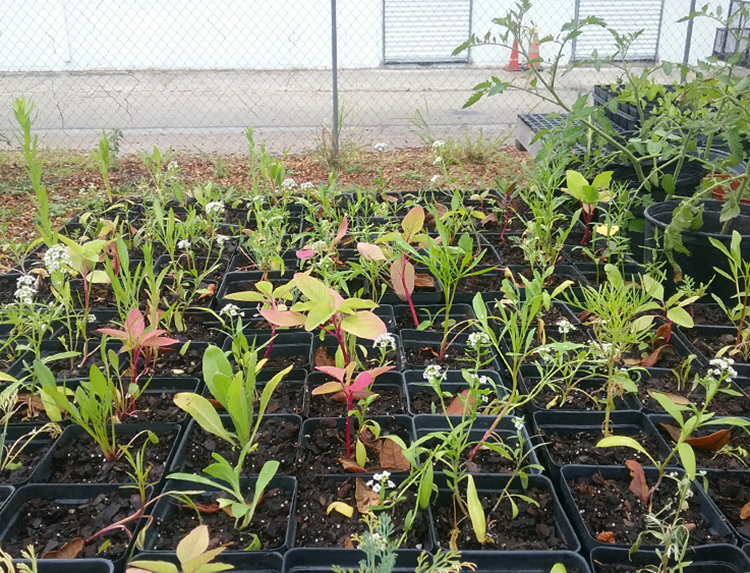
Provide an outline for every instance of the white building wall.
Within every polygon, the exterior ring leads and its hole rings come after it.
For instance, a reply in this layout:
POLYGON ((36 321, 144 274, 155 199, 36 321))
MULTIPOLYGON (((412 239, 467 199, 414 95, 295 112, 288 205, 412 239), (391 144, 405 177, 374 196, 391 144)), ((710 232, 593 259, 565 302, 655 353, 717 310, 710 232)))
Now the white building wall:
MULTIPOLYGON (((330 0, 0 0, 0 71, 63 71, 146 69, 318 69, 331 68, 330 0)), ((378 67, 382 61, 382 0, 338 0, 339 66, 343 68, 378 67)), ((676 21, 688 13, 690 0, 665 0, 665 5, 659 53, 663 60, 682 61, 687 24, 676 21)), ((542 35, 559 33, 562 25, 574 18, 576 0, 536 0, 530 15, 542 35)), ((481 35, 492 27, 491 18, 504 14, 515 5, 513 0, 473 0, 473 31, 481 35)), ((691 62, 711 54, 715 25, 704 19, 697 19, 694 28, 691 62)), ((504 66, 509 58, 508 50, 495 47, 474 47, 470 57, 476 66, 504 66)), ((554 47, 549 44, 541 55, 551 58, 554 47)), ((711 0, 727 8, 730 0, 711 0)))

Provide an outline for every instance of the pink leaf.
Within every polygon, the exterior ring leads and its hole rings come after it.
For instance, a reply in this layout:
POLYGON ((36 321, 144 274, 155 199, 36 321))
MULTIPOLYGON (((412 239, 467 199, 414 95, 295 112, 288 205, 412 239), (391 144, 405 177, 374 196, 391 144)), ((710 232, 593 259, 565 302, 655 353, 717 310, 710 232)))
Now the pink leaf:
POLYGON ((378 376, 395 368, 396 367, 392 365, 390 366, 383 366, 377 367, 368 371, 371 375, 374 381, 378 376))
POLYGON ((339 381, 343 383, 346 374, 346 370, 344 369, 332 366, 316 366, 316 370, 325 373, 339 381))
POLYGON ((300 313, 292 311, 279 311, 271 309, 264 309, 259 311, 259 314, 271 324, 284 327, 295 327, 304 325, 305 321, 305 316, 300 313))
POLYGON ((369 243, 359 242, 357 245, 357 249, 361 256, 365 259, 369 261, 385 261, 387 260, 382 250, 379 246, 369 243))
POLYGON ((390 265, 390 270, 392 285, 396 294, 401 300, 406 301, 414 290, 415 272, 412 264, 399 259, 390 265))
POLYGON ((110 328, 101 328, 96 330, 96 332, 115 338, 122 340, 127 340, 128 336, 127 332, 114 329, 110 328))
POLYGON ((364 389, 370 386, 373 382, 373 378, 369 372, 363 372, 358 375, 353 383, 349 386, 347 390, 350 394, 364 389))
POLYGON ((348 229, 348 221, 346 216, 343 217, 342 223, 338 232, 334 239, 334 245, 338 243, 345 235, 348 229))
POLYGON ((125 324, 125 329, 133 340, 137 339, 142 335, 145 330, 145 324, 142 313, 136 307, 130 311, 125 324))
POLYGON ((175 339, 169 338, 163 337, 165 338, 158 338, 144 342, 139 345, 142 347, 160 347, 169 346, 182 342, 175 339))
POLYGON ((297 250, 296 253, 297 258, 303 260, 307 260, 311 258, 315 255, 315 251, 310 249, 306 249, 302 250, 297 250))

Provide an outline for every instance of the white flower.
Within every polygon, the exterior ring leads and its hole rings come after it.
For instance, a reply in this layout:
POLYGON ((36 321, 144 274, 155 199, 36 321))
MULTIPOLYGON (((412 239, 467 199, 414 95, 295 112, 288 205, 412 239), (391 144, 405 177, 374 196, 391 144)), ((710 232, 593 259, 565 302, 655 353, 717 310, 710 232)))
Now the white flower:
POLYGON ((374 486, 374 482, 373 480, 369 480, 366 482, 366 486, 372 488, 373 484, 374 486))
POLYGON ((213 201, 215 202, 210 202, 205 206, 205 210, 207 214, 212 215, 221 215, 224 211, 224 206, 222 202, 218 201, 213 201))
POLYGON ((513 423, 516 429, 516 430, 521 431, 524 427, 524 421, 523 417, 519 417, 521 418, 515 418, 513 419, 513 423))
POLYGON ((434 159, 433 164, 434 165, 439 165, 442 163, 443 159, 441 156, 438 156, 434 159))
POLYGON ((17 288, 28 287, 34 288, 36 281, 35 277, 31 275, 21 275, 17 280, 17 288))
POLYGON ((576 327, 570 323, 567 319, 560 319, 556 324, 558 327, 558 332, 564 335, 572 331, 576 330, 576 327))
POLYGON ((263 200, 263 196, 261 195, 257 195, 252 198, 253 203, 254 202, 262 202, 263 200))
POLYGON ((396 487, 396 485, 392 480, 388 480, 388 482, 387 486, 392 489, 396 487))
POLYGON ((314 189, 315 185, 311 182, 305 182, 300 185, 300 189, 305 191, 314 189))
POLYGON ((33 304, 34 298, 37 292, 33 285, 34 283, 34 278, 28 275, 23 275, 17 281, 17 288, 14 294, 15 298, 23 304, 29 305, 33 304), (31 279, 31 283, 29 283, 29 279, 31 279))
POLYGON ((491 346, 491 340, 489 335, 483 332, 479 332, 477 333, 471 333, 468 338, 468 345, 473 348, 478 350, 484 347, 491 346))
POLYGON ((387 151, 388 146, 386 143, 382 142, 377 142, 379 143, 375 143, 373 147, 374 147, 375 151, 379 153, 383 153, 387 151))
POLYGON ((555 358, 555 357, 550 348, 546 346, 541 346, 537 348, 536 354, 544 361, 547 362, 552 362, 555 358))
POLYGON ((371 488, 374 493, 378 493, 381 491, 382 487, 380 483, 375 483, 371 488))
POLYGON ((177 244, 178 249, 186 251, 190 250, 191 244, 190 240, 186 239, 183 240, 180 240, 177 244))
POLYGON ((90 323, 96 323, 98 319, 97 318, 94 314, 89 314, 87 318, 87 322, 90 323))
POLYGON ((438 365, 428 365, 423 374, 423 378, 431 382, 437 381, 442 379, 443 375, 442 368, 438 365))
POLYGON ((489 377, 483 375, 479 377, 478 381, 480 386, 486 385, 490 385, 491 381, 489 377))
POLYGON ((231 238, 225 235, 218 234, 214 237, 219 246, 223 246, 225 242, 226 242, 231 238))
POLYGON ((71 262, 66 247, 62 245, 54 245, 47 250, 43 258, 44 265, 49 273, 52 274, 59 270, 66 271, 71 262))
POLYGON ((288 178, 284 179, 281 185, 282 189, 287 190, 291 190, 296 189, 297 185, 296 181, 292 178, 288 178))
POLYGON ((441 176, 436 174, 437 175, 433 175, 430 180, 430 183, 434 185, 435 184, 439 182, 441 178, 441 176))
POLYGON ((237 306, 232 303, 227 304, 221 309, 219 314, 232 317, 241 316, 245 316, 245 313, 237 306))
POLYGON ((391 350, 395 350, 396 346, 396 342, 394 336, 388 333, 385 333, 378 336, 373 343, 373 347, 377 349, 385 350, 386 351, 391 350))
POLYGON ((734 364, 734 360, 730 358, 715 358, 709 361, 709 365, 716 367, 707 371, 707 375, 716 379, 724 378, 731 379, 737 377, 738 373, 732 366, 734 364))
POLYGON ((432 149, 435 150, 436 150, 444 146, 445 146, 446 142, 442 140, 435 140, 432 144, 432 149))
POLYGON ((489 403, 489 397, 485 395, 483 395, 482 398, 483 403, 489 403))

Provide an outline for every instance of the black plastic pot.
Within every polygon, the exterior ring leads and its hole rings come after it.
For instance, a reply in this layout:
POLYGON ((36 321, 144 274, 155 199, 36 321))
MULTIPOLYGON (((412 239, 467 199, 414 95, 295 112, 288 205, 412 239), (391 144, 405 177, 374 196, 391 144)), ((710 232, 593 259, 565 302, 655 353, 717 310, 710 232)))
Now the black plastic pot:
MULTIPOLYGON (((750 560, 737 546, 726 544, 707 545, 688 549, 684 558, 684 562, 689 562, 693 564, 684 569, 685 573, 744 573, 750 569, 750 560)), ((592 573, 598 573, 597 564, 630 567, 635 571, 637 567, 654 566, 660 564, 660 559, 653 550, 640 550, 630 554, 629 549, 603 546, 594 548, 590 554, 590 558, 592 573)))
MULTIPOLYGON (((372 412, 376 407, 377 402, 373 403, 368 410, 368 415, 401 415, 409 413, 405 393, 403 375, 397 371, 390 371, 379 375, 374 381, 371 387, 372 392, 379 394, 386 393, 398 395, 398 407, 392 411, 386 412, 379 410, 379 414, 372 412)), ((311 372, 307 378, 303 409, 304 415, 308 417, 324 417, 328 415, 312 411, 314 409, 313 400, 317 404, 332 401, 332 394, 313 397, 310 392, 325 382, 333 380, 330 376, 321 372, 311 372)), ((337 415, 346 416, 345 402, 334 402, 340 407, 337 415)))
MULTIPOLYGON (((137 434, 146 430, 150 430, 161 439, 167 432, 174 432, 173 442, 169 455, 162 461, 163 474, 159 482, 161 482, 171 464, 181 438, 182 428, 176 424, 160 424, 121 424, 115 426, 115 435, 119 437, 117 444, 127 444, 137 434)), ((29 480, 33 483, 45 483, 50 481, 50 476, 53 469, 53 463, 58 452, 63 448, 75 443, 85 432, 79 425, 68 425, 54 445, 37 467, 29 480)), ((148 453, 148 446, 145 451, 148 453)), ((136 452, 131 452, 134 456, 136 452)), ((155 476, 151 476, 152 481, 155 476)))
MULTIPOLYGON (((369 367, 375 367, 380 365, 380 350, 373 348, 373 341, 359 338, 357 341, 357 346, 356 351, 358 359, 366 365, 369 361, 369 367)), ((329 357, 335 359, 337 351, 341 348, 334 335, 326 334, 321 342, 320 337, 313 337, 312 344, 311 372, 314 371, 316 365, 316 353, 321 347, 325 347, 329 357)), ((400 337, 397 335, 392 335, 395 341, 396 346, 396 350, 389 350, 386 355, 386 364, 395 366, 397 370, 403 369, 403 356, 400 350, 400 337)))
MULTIPOLYGON (((110 484, 30 484, 18 489, 0 511, 0 545, 8 546, 4 543, 14 531, 18 519, 27 511, 26 505, 33 500, 38 499, 61 506, 70 506, 71 509, 91 504, 101 495, 117 493, 125 499, 134 494, 132 490, 122 490, 119 486, 110 484)), ((145 520, 136 520, 129 527, 133 535, 131 541, 123 555, 114 561, 105 560, 102 564, 99 559, 94 560, 81 558, 69 561, 71 568, 67 569, 52 567, 57 561, 40 560, 39 564, 49 564, 45 570, 54 573, 91 571, 91 573, 102 571, 112 571, 111 567, 106 569, 105 563, 110 563, 115 571, 121 571, 127 561, 138 533, 145 520), (89 562, 94 562, 93 567, 89 562)), ((80 532, 70 531, 70 539, 76 537, 80 532)), ((41 547, 37 546, 37 555, 41 547)), ((152 493, 149 487, 149 498, 152 493)), ((105 538, 100 538, 99 543, 105 538)))
MULTIPOLYGON (((576 267, 572 265, 558 264, 554 268, 554 272, 552 276, 560 280, 570 280, 574 283, 567 288, 570 289, 587 284, 584 278, 576 267)), ((523 265, 510 265, 506 268, 513 273, 517 282, 524 284, 519 275, 524 275, 529 279, 534 278, 530 267, 523 265)), ((552 292, 556 288, 555 284, 543 289, 548 292, 552 292)), ((525 291, 521 287, 521 293, 523 297, 525 291)))
POLYGON ((293 277, 294 273, 291 271, 286 272, 282 275, 279 271, 271 271, 267 273, 260 271, 245 271, 243 272, 227 272, 222 280, 215 296, 217 305, 219 309, 228 304, 232 304, 241 308, 257 308, 257 303, 252 302, 236 301, 225 299, 226 295, 238 292, 253 291, 255 283, 265 280, 272 283, 275 288, 289 282, 293 277))
MULTIPOLYGON (((548 404, 539 402, 533 400, 526 405, 526 409, 532 414, 537 411, 562 411, 585 412, 598 412, 602 410, 591 401, 589 401, 590 406, 582 408, 564 408, 554 404, 548 408, 548 404)), ((624 393, 622 398, 616 395, 614 403, 616 411, 640 411, 642 406, 636 395, 629 393, 624 393)), ((529 394, 536 386, 540 381, 538 371, 533 375, 527 375, 522 373, 519 378, 519 392, 523 394, 529 394)), ((602 389, 606 381, 604 378, 591 378, 576 383, 576 387, 586 392, 593 394, 602 389)), ((522 366, 522 372, 526 369, 526 366, 522 366)))
POLYGON ((11 497, 14 492, 16 488, 10 485, 0 485, 0 510, 7 500, 11 497))
MULTIPOLYGON (((717 201, 704 201, 703 224, 700 229, 693 231, 683 231, 681 235, 684 247, 691 253, 690 256, 674 251, 675 262, 681 267, 683 275, 689 276, 698 284, 711 282, 708 292, 718 295, 727 302, 735 292, 733 284, 715 272, 714 267, 729 272, 728 263, 718 250, 710 244, 709 238, 714 238, 729 248, 732 231, 737 230, 742 236, 741 248, 743 260, 750 260, 750 205, 739 204, 741 213, 732 220, 727 234, 721 234, 723 224, 718 220, 724 203, 717 201)), ((666 201, 650 205, 645 211, 646 226, 645 231, 645 263, 651 263, 655 260, 654 252, 657 234, 659 239, 659 246, 663 245, 664 230, 671 221, 673 212, 679 205, 680 201, 666 201)), ((675 287, 671 271, 666 286, 672 292, 675 287)), ((658 260, 665 260, 665 256, 659 251, 658 260)))
MULTIPOLYGON (((115 570, 113 562, 102 559, 89 559, 59 560, 39 559, 36 564, 37 566, 36 573, 114 573, 115 570)), ((17 565, 23 563, 28 565, 30 563, 24 560, 13 560, 13 563, 17 565)))
MULTIPOLYGON (((332 565, 337 565, 347 570, 357 570, 360 561, 365 558, 365 553, 358 550, 322 548, 293 548, 286 552, 283 559, 283 573, 330 573, 332 565)), ((418 550, 403 549, 398 551, 393 573, 413 573, 417 565, 417 558, 422 552, 418 550)))
MULTIPOLYGON (((554 453, 551 449, 547 436, 554 433, 561 435, 584 432, 601 435, 605 413, 600 411, 593 412, 541 410, 533 413, 534 433, 542 445, 536 450, 543 464, 549 472, 553 480, 559 479, 560 471, 564 464, 557 461, 554 453)), ((614 435, 632 436, 641 433, 655 440, 658 448, 658 459, 662 460, 666 458, 671 450, 647 416, 641 412, 631 411, 616 411, 611 413, 611 419, 614 435)), ((627 459, 632 459, 636 454, 632 450, 627 450, 622 459, 622 464, 627 459)), ((643 464, 649 463, 644 457, 643 464)))
MULTIPOLYGON (((409 355, 410 351, 419 352, 426 348, 432 348, 435 353, 439 353, 442 338, 442 334, 438 333, 430 333, 419 331, 402 331, 405 338, 402 338, 401 343, 404 368, 414 370, 423 370, 427 367, 425 363, 420 364, 409 362, 409 355)), ((471 351, 465 342, 454 342, 448 346, 448 351, 454 351, 457 357, 461 358, 461 364, 463 364, 463 357, 467 357, 467 351, 471 351)), ((494 354, 494 351, 490 350, 490 357, 489 362, 482 365, 482 369, 494 370, 499 371, 500 367, 494 354)), ((475 361, 466 359, 465 364, 467 368, 473 368, 475 361)), ((459 340, 466 340, 469 335, 460 335, 459 340)), ((436 361, 436 358, 430 358, 431 361, 436 361)))
MULTIPOLYGON (((238 248, 234 253, 230 260, 227 272, 259 272, 257 263, 253 258, 252 251, 238 248)), ((296 255, 297 244, 291 242, 292 236, 285 236, 285 239, 289 241, 287 247, 283 249, 281 256, 284 266, 284 270, 293 273, 297 267, 299 260, 296 255)))
MULTIPOLYGON (((568 518, 563 510, 552 483, 548 478, 542 475, 528 475, 528 488, 536 487, 550 494, 553 507, 553 514, 556 530, 556 536, 562 540, 566 547, 560 552, 577 552, 581 546, 568 518)), ((475 485, 480 500, 485 499, 490 495, 500 493, 512 477, 507 475, 475 476, 475 485)), ((439 483, 437 498, 431 502, 430 509, 433 514, 433 525, 435 522, 435 511, 439 506, 450 502, 452 492, 447 486, 439 483)), ((515 479, 510 488, 510 492, 519 493, 526 491, 522 488, 519 480, 515 479)), ((492 544, 486 544, 479 553, 494 553, 492 544)), ((443 547, 435 531, 435 547, 443 547)), ((472 555, 474 551, 462 551, 462 555, 472 555)), ((558 550, 542 551, 554 555, 558 550)), ((504 549, 503 553, 513 554, 512 550, 504 549)), ((459 550, 463 549, 459 545, 459 550)))
POLYGON ((582 556, 572 551, 495 551, 490 550, 486 551, 461 551, 462 560, 476 564, 476 573, 549 573, 556 564, 563 564, 568 572, 590 573, 588 564, 582 556))
MULTIPOLYGON (((629 545, 620 543, 606 544, 595 538, 600 532, 592 533, 584 521, 570 488, 568 481, 581 477, 599 474, 605 479, 617 479, 627 483, 631 482, 630 470, 624 466, 593 466, 567 465, 562 467, 558 481, 561 498, 566 514, 570 517, 572 525, 582 542, 584 550, 589 551, 600 546, 629 548, 629 545)), ((696 500, 700 503, 700 513, 709 524, 709 530, 712 535, 726 537, 729 543, 734 544, 736 540, 731 528, 724 520, 721 514, 705 493, 700 485, 694 482, 692 488, 696 500)), ((649 484, 654 484, 658 474, 656 468, 644 467, 644 473, 649 484)), ((678 468, 668 468, 667 472, 674 472, 681 476, 685 472, 678 468)), ((652 538, 648 538, 641 547, 647 548, 652 547, 652 538)))
MULTIPOLYGON (((434 287, 430 289, 424 288, 417 288, 412 292, 411 297, 412 302, 415 306, 424 305, 441 304, 444 300, 444 295, 440 283, 433 277, 434 283, 434 287)), ((409 303, 405 300, 401 300, 395 292, 387 291, 379 301, 383 304, 397 305, 409 303)), ((420 269, 416 274, 424 274, 429 275, 429 274, 420 269)))
MULTIPOLYGON (((38 456, 36 465, 30 467, 25 459, 22 468, 24 471, 17 479, 13 479, 13 473, 10 478, 6 478, 2 483, 11 484, 16 487, 20 487, 30 481, 38 465, 42 463, 47 451, 52 448, 58 438, 51 438, 49 433, 40 433, 28 442, 28 434, 36 428, 40 427, 42 424, 14 424, 7 427, 7 433, 5 439, 5 447, 10 447, 18 441, 25 445, 21 453, 21 461, 25 455, 32 454, 38 456)), ((0 506, 5 498, 0 493, 0 506)))
MULTIPOLYGON (((674 195, 679 196, 692 196, 707 172, 702 162, 686 158, 681 167, 675 186, 674 195)), ((612 180, 631 188, 638 188, 640 184, 634 166, 630 163, 608 166, 602 171, 613 171, 612 180)), ((666 198, 666 191, 662 186, 656 187, 652 186, 651 193, 655 200, 662 201, 666 198)), ((660 170, 665 174, 674 174, 677 166, 675 162, 660 170)), ((642 167, 644 176, 648 177, 653 170, 652 166, 643 164, 642 167)))
MULTIPOLYGON (((448 433, 452 429, 445 416, 435 415, 419 415, 414 418, 415 429, 417 440, 435 432, 448 433)), ((495 442, 500 440, 511 449, 519 447, 517 433, 514 423, 519 419, 510 415, 502 419, 493 433, 495 442)), ((475 444, 481 441, 494 420, 495 416, 482 416, 477 418, 469 431, 469 451, 473 448, 475 444)), ((531 450, 532 442, 525 425, 521 430, 525 445, 524 451, 528 453, 524 460, 525 464, 541 465, 535 450, 531 450)), ((473 470, 471 475, 480 476, 507 475, 508 471, 499 473, 477 471, 473 470)), ((451 416, 451 422, 454 426, 460 424, 460 416, 451 416)), ((542 470, 538 468, 529 468, 528 474, 541 474, 542 470)), ((428 449, 432 447, 432 441, 421 444, 428 449)), ((443 465, 435 465, 436 472, 442 472, 443 465)))
POLYGON ((741 544, 750 543, 750 523, 746 520, 740 520, 740 508, 750 501, 746 494, 750 489, 750 472, 711 470, 707 470, 706 476, 708 487, 707 493, 710 499, 723 514, 725 519, 730 525, 741 544))
MULTIPOLYGON (((302 369, 309 370, 314 361, 312 355, 312 346, 313 334, 303 331, 296 330, 292 331, 282 331, 275 335, 272 348, 268 356, 269 360, 278 359, 285 357, 307 357, 303 365, 302 358, 297 359, 299 363, 295 365, 295 369, 302 369)), ((253 334, 248 337, 248 342, 252 345, 254 339, 256 348, 270 340, 271 336, 270 331, 262 334, 253 334)), ((232 338, 227 336, 222 347, 225 352, 232 349, 232 338)), ((286 367, 265 366, 261 372, 271 372, 282 370, 286 367)), ((265 348, 259 352, 259 358, 263 357, 266 352, 265 348)))
MULTIPOLYGON (((236 573, 282 573, 283 559, 281 553, 273 552, 252 551, 254 552, 242 552, 230 553, 224 552, 215 558, 212 563, 232 565, 231 572, 236 573)), ((167 562, 179 567, 179 561, 174 553, 157 551, 146 551, 137 553, 131 561, 149 560, 167 562)))
MULTIPOLYGON (((409 413, 413 416, 428 414, 427 412, 417 412, 412 406, 412 399, 418 393, 426 391, 432 392, 422 370, 406 370, 404 374, 409 407, 409 413)), ((446 370, 444 378, 440 386, 443 391, 452 394, 454 397, 470 387, 463 376, 463 371, 459 370, 446 370)), ((481 370, 476 374, 480 377, 485 376, 491 379, 494 384, 495 396, 499 399, 504 398, 507 394, 507 389, 499 373, 493 370, 481 370)), ((452 402, 452 397, 445 398, 446 407, 452 402)), ((436 404, 437 410, 439 410, 439 400, 436 404)), ((436 411, 435 414, 440 415, 442 412, 436 411)))
MULTIPOLYGON (((282 552, 292 546, 295 538, 297 525, 295 517, 298 486, 296 478, 285 476, 275 476, 270 482, 265 491, 279 488, 290 496, 288 520, 284 543, 280 547, 269 548, 257 553, 262 554, 269 551, 282 552)), ((204 494, 194 495, 190 498, 197 503, 211 504, 211 495, 219 490, 209 486, 181 480, 168 480, 162 492, 203 490, 204 494)), ((154 524, 161 523, 168 527, 169 520, 175 513, 175 500, 170 496, 164 496, 154 504, 151 513, 154 518, 154 524)), ((143 550, 156 554, 169 554, 174 552, 155 549, 158 533, 157 528, 153 525, 148 528, 143 536, 143 550)), ((241 478, 240 485, 247 496, 251 498, 255 487, 256 478, 241 478)), ((233 555, 253 555, 257 552, 247 552, 240 549, 230 549, 221 554, 221 557, 233 555)), ((227 522, 231 524, 231 517, 227 522)))
MULTIPOLYGON (((728 326, 696 325, 693 329, 688 329, 678 326, 678 330, 685 341, 687 348, 701 359, 704 364, 708 364, 715 356, 711 355, 709 349, 701 342, 708 336, 715 336, 730 335, 733 340, 737 337, 737 328, 728 326)), ((750 363, 741 362, 741 354, 732 358, 736 361, 732 366, 740 376, 746 377, 750 376, 750 363)))
MULTIPOLYGON (((21 378, 31 373, 31 367, 35 357, 33 352, 27 351, 12 365, 5 372, 17 378, 21 378)), ((43 358, 68 351, 60 340, 42 340, 40 348, 40 357, 43 358)), ((85 377, 68 378, 56 376, 57 383, 78 381, 88 379, 89 369, 89 365, 93 362, 89 362, 84 367, 85 377)), ((89 345, 88 351, 92 358, 98 358, 100 355, 100 340, 92 340, 89 345)), ((128 367, 129 358, 126 352, 118 355, 119 360, 120 372, 124 371, 128 367)), ((111 349, 118 352, 122 345, 117 341, 109 339, 106 345, 107 350, 111 349)), ((76 365, 81 361, 80 355, 72 359, 76 365)), ((81 342, 76 349, 79 352, 83 353, 83 345, 81 342)))
MULTIPOLYGON (((415 305, 417 316, 420 321, 428 320, 430 316, 434 318, 433 324, 442 332, 442 325, 444 321, 445 313, 445 306, 441 305, 415 305)), ((418 325, 414 325, 411 310, 408 304, 393 305, 393 311, 396 328, 408 317, 406 330, 415 330, 418 325)), ((470 320, 474 318, 474 313, 470 304, 452 304, 451 311, 449 317, 457 323, 470 320)))
MULTIPOLYGON (((346 428, 346 417, 336 418, 306 418, 302 423, 299 442, 301 451, 300 463, 304 463, 305 454, 319 458, 328 454, 319 450, 310 443, 310 435, 313 430, 324 424, 342 431, 346 428)), ((404 441, 407 448, 415 436, 413 420, 410 416, 404 415, 394 416, 374 416, 366 418, 381 425, 383 432, 380 437, 386 435, 388 426, 391 422, 404 429, 406 437, 404 441)), ((358 424, 356 418, 351 418, 352 456, 354 451, 354 445, 358 424)), ((341 467, 335 467, 336 471, 325 475, 335 475, 345 473, 341 467)), ((331 457, 331 468, 334 468, 335 458, 331 457)), ((370 467, 377 462, 371 460, 370 467)), ((393 471, 393 475, 404 473, 393 471)), ((342 447, 342 452, 346 448, 342 447)))

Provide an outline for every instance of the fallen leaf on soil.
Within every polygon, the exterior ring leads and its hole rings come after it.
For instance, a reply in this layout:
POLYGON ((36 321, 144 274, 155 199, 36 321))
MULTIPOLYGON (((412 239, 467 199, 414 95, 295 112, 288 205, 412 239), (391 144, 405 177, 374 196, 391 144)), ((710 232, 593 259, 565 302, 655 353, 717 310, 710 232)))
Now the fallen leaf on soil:
POLYGON ((204 298, 210 298, 214 296, 217 288, 216 284, 209 284, 205 289, 206 292, 202 293, 199 297, 199 301, 200 300, 204 298))
POLYGON ((662 352, 668 348, 672 349, 671 344, 665 344, 654 349, 646 358, 624 358, 623 363, 627 366, 631 366, 654 367, 658 360, 662 352))
POLYGON ((482 227, 486 226, 488 223, 497 221, 496 215, 493 213, 491 213, 479 221, 479 225, 482 227))
POLYGON ((69 542, 64 544, 59 550, 48 551, 41 556, 42 559, 76 559, 84 547, 84 542, 82 538, 79 537, 74 539, 69 542))
POLYGON ((750 502, 749 502, 743 506, 740 511, 740 519, 743 520, 747 520, 750 516, 750 502))
POLYGON ((380 505, 380 495, 376 493, 369 487, 365 483, 361 478, 356 478, 355 483, 356 483, 355 498, 358 511, 363 514, 370 512, 370 507, 380 505))
MULTIPOLYGON (((372 395, 376 396, 375 400, 379 399, 379 395, 374 392, 370 390, 364 389, 353 393, 353 400, 356 402, 360 400, 364 400, 372 395)), ((346 395, 343 391, 333 394, 332 399, 337 402, 346 402, 346 395)))
POLYGON ((353 460, 346 458, 338 458, 336 461, 340 464, 345 472, 352 473, 366 473, 366 470, 363 468, 353 460))
POLYGON ((401 471, 408 471, 411 469, 411 465, 408 460, 404 457, 402 448, 392 440, 388 439, 381 439, 381 447, 379 453, 379 458, 380 466, 390 470, 401 471))
MULTIPOLYGON (((706 436, 698 437, 690 437, 685 439, 685 443, 696 449, 701 449, 715 452, 720 450, 729 443, 731 436, 731 429, 720 429, 706 436)), ((680 429, 670 424, 660 423, 660 426, 664 428, 675 442, 678 441, 681 433, 680 429)))
POLYGON ((652 348, 655 348, 663 343, 667 343, 669 341, 671 334, 671 323, 667 323, 660 326, 656 331, 652 344, 652 348))
POLYGON ((577 315, 577 317, 581 322, 585 322, 590 319, 598 318, 598 316, 592 312, 588 310, 584 310, 577 315))
POLYGON ((335 360, 329 355, 327 347, 325 345, 321 345, 316 349, 314 358, 315 366, 335 366, 335 360))
POLYGON ((471 412, 473 410, 475 403, 474 399, 470 396, 471 390, 469 389, 465 389, 457 396, 453 400, 450 405, 446 408, 445 413, 447 415, 460 415, 471 412))
POLYGON ((344 548, 347 549, 356 549, 355 545, 350 536, 347 536, 344 542, 344 548))
POLYGON ((332 511, 336 511, 338 513, 348 518, 352 517, 354 510, 355 509, 351 506, 342 502, 337 501, 330 504, 325 512, 328 516, 332 511))
POLYGON ((644 503, 647 503, 649 489, 646 481, 645 474, 641 465, 641 464, 634 460, 626 460, 625 465, 630 471, 632 479, 628 489, 639 499, 644 503))
POLYGON ((689 399, 688 399, 683 396, 671 393, 659 391, 648 390, 647 392, 653 399, 655 393, 666 396, 668 398, 678 406, 688 406, 690 403, 689 399))
POLYGON ((433 357, 435 358, 439 358, 439 355, 433 348, 429 347, 419 348, 419 354, 424 357, 428 358, 433 357))
POLYGON ((614 533, 611 531, 605 531, 598 534, 596 538, 599 542, 611 544, 615 544, 614 533))
POLYGON ((415 276, 415 283, 414 281, 415 288, 434 288, 435 284, 434 279, 429 275, 421 273, 416 273, 415 276))
POLYGON ((177 507, 183 509, 193 509, 193 506, 199 512, 203 514, 213 514, 218 512, 223 509, 217 504, 212 504, 208 505, 206 504, 195 504, 195 506, 190 505, 186 504, 176 504, 177 507))

